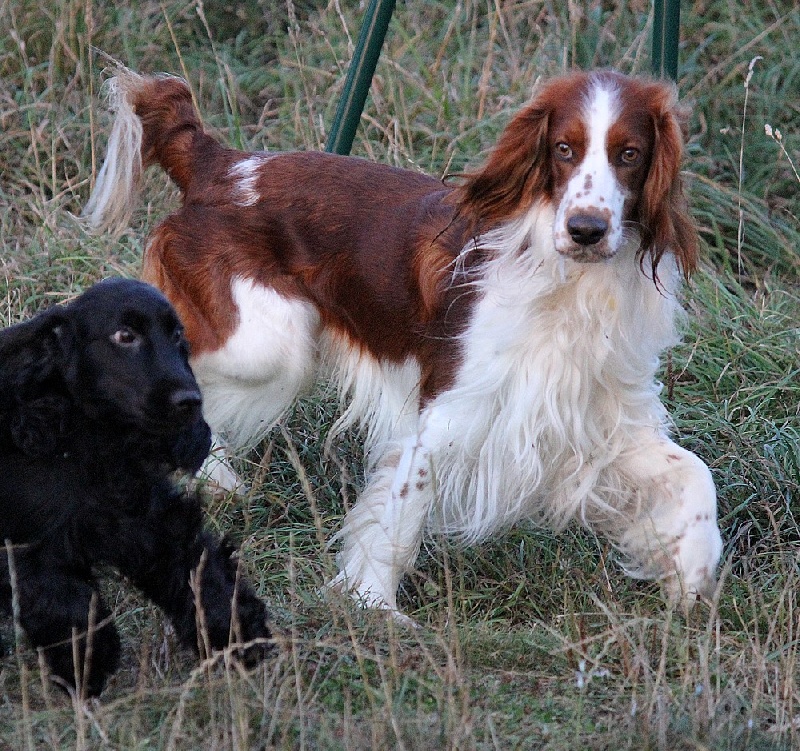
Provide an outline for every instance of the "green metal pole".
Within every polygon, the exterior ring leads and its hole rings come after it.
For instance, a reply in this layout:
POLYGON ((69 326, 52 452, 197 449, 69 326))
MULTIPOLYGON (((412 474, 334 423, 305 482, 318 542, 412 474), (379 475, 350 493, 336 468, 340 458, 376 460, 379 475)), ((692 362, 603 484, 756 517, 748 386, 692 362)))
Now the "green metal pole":
POLYGON ((654 0, 654 13, 652 59, 652 69, 654 74, 659 77, 668 76, 677 81, 679 36, 680 0, 654 0))
POLYGON ((349 67, 342 94, 326 145, 325 151, 345 155, 350 152, 388 27, 395 5, 395 0, 370 0, 351 63, 349 67))

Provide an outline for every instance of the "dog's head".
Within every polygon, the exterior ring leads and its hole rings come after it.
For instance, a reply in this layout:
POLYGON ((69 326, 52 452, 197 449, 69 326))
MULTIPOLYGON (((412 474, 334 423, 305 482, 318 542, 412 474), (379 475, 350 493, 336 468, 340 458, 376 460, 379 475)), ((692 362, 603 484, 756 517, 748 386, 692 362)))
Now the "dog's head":
POLYGON ((52 349, 56 367, 75 402, 89 415, 134 424, 146 432, 171 433, 197 421, 201 413, 201 395, 188 361, 188 348, 179 319, 165 297, 153 287, 138 281, 111 278, 96 285, 63 309, 51 328, 56 344, 52 349))
POLYGON ((135 280, 109 279, 96 285, 67 305, 56 306, 26 323, 4 330, 0 336, 2 390, 5 399, 14 398, 21 405, 48 405, 52 412, 74 410, 93 420, 100 420, 150 435, 179 436, 188 430, 208 432, 201 414, 201 394, 188 363, 188 348, 179 319, 165 297, 150 285, 135 280), (68 407, 59 406, 59 400, 68 402, 68 407))
POLYGON ((532 101, 511 120, 483 168, 470 174, 454 194, 461 213, 479 227, 490 227, 523 214, 538 201, 546 200, 555 208, 554 249, 563 256, 581 262, 600 262, 612 257, 635 231, 641 242, 640 256, 650 255, 654 277, 661 255, 670 251, 686 274, 697 268, 698 244, 695 228, 686 206, 680 174, 688 110, 678 103, 676 87, 670 82, 625 76, 611 71, 573 72, 543 84, 532 101))

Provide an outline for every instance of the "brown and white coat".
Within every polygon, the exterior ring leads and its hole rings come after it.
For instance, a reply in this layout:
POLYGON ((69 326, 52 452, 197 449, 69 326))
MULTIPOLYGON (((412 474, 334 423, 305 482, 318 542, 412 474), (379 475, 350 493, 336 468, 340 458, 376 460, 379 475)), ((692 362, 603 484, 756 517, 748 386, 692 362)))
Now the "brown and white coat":
POLYGON ((85 214, 94 227, 117 226, 127 219, 142 169, 158 163, 181 188, 184 204, 154 229, 145 254, 144 277, 164 290, 184 322, 209 424, 232 444, 245 445, 262 436, 318 376, 334 379, 347 406, 340 424, 364 426, 369 460, 366 486, 342 525, 341 572, 335 583, 371 605, 397 610, 396 593, 402 575, 413 566, 425 528, 476 542, 526 518, 558 530, 574 519, 611 539, 631 575, 664 579, 671 594, 692 598, 712 587, 721 550, 714 485, 706 464, 671 440, 656 374, 660 354, 677 341, 679 282, 697 266, 697 237, 685 207, 680 177, 685 116, 671 84, 605 71, 567 74, 542 85, 531 102, 513 117, 484 166, 453 187, 414 171, 324 153, 246 153, 224 147, 204 132, 185 82, 122 71, 111 82, 116 118, 107 160, 85 214))

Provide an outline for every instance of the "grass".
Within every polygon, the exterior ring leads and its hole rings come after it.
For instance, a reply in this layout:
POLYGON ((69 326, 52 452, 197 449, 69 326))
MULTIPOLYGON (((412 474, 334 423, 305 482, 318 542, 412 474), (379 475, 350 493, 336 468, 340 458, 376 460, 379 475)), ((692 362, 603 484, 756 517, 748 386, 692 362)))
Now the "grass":
MULTIPOLYGON (((244 563, 271 607, 281 646, 277 659, 246 675, 223 654, 200 666, 180 650, 159 614, 118 581, 107 591, 125 640, 123 666, 98 703, 74 704, 45 681, 36 655, 6 620, 0 629, 5 648, 0 665, 0 749, 791 749, 800 743, 800 529, 796 518, 800 500, 800 252, 800 95, 800 7, 795 0, 764 0, 746 7, 723 0, 704 0, 682 14, 681 91, 694 105, 686 173, 691 203, 705 246, 705 264, 686 289, 687 333, 664 369, 665 392, 681 443, 709 461, 718 487, 726 556, 714 602, 685 616, 667 609, 656 586, 627 580, 603 543, 574 528, 557 537, 523 526, 488 544, 464 550, 430 539, 401 596, 403 606, 423 627, 413 633, 316 591, 335 567, 328 543, 363 474, 357 436, 338 442, 329 457, 319 449, 336 410, 323 392, 304 402, 257 453, 239 460, 253 490, 244 498, 209 498, 210 523, 241 543, 244 563)), ((15 1, 0 9, 0 304, 2 324, 12 324, 106 276, 138 274, 145 232, 177 201, 175 191, 154 171, 130 231, 117 240, 87 237, 73 218, 87 198, 109 127, 98 96, 104 52, 143 72, 173 71, 189 78, 207 124, 228 143, 250 147, 320 149, 332 120, 361 14, 356 3, 256 0, 239 5, 145 0, 133 7, 87 0, 15 1)), ((476 163, 540 78, 575 65, 612 65, 633 73, 649 69, 649 3, 519 1, 499 4, 462 1, 399 4, 354 146, 358 155, 440 175, 476 163)))

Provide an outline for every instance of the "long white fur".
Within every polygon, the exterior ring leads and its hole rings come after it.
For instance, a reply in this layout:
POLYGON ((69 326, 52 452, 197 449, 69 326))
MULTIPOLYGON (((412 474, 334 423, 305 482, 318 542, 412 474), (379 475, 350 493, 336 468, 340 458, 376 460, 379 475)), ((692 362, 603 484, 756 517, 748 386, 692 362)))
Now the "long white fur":
MULTIPOLYGON (((644 423, 655 430, 662 428, 666 415, 657 397, 659 388, 654 379, 659 353, 676 340, 673 322, 676 308, 675 297, 657 289, 635 262, 636 247, 630 244, 604 264, 565 263, 552 249, 552 233, 540 229, 552 226, 552 209, 544 205, 535 207, 521 223, 529 228, 528 247, 521 251, 505 244, 502 230, 481 240, 499 249, 478 284, 483 296, 465 336, 465 360, 454 387, 441 395, 431 410, 442 414, 445 434, 461 436, 455 445, 434 458, 442 501, 441 527, 475 542, 523 517, 534 517, 559 530, 573 517, 588 519, 607 504, 592 496, 598 475, 621 451, 632 429, 644 423)), ((675 278, 674 269, 668 269, 664 276, 675 278)))
POLYGON ((673 258, 665 257, 658 271, 662 284, 658 289, 636 263, 636 243, 626 245, 606 264, 581 264, 562 260, 554 250, 552 235, 553 208, 539 204, 524 218, 481 239, 497 251, 480 278, 481 301, 464 337, 466 352, 454 386, 440 395, 420 414, 420 428, 412 435, 396 435, 355 508, 344 521, 341 583, 369 604, 396 609, 395 589, 403 573, 414 563, 424 527, 475 542, 526 517, 558 530, 574 519, 609 536, 618 545, 630 574, 666 578, 674 594, 694 594, 709 583, 720 554, 714 487, 708 470, 699 460, 667 439, 668 415, 659 400, 655 375, 660 351, 676 342, 675 322, 681 312, 674 292, 680 277, 673 258), (527 236, 526 248, 517 244, 520 236, 527 236))
POLYGON ((93 232, 118 232, 127 225, 139 188, 142 172, 141 152, 142 126, 127 97, 128 90, 142 80, 136 73, 123 68, 123 73, 106 81, 104 88, 110 110, 116 114, 108 142, 106 158, 98 174, 94 188, 87 203, 82 212, 82 218, 93 232))
POLYGON ((416 432, 419 419, 419 393, 420 365, 413 357, 400 364, 378 361, 363 351, 352 347, 347 341, 337 337, 328 337, 323 348, 323 361, 331 364, 325 371, 327 379, 336 384, 341 403, 348 405, 329 433, 329 442, 352 425, 363 426, 368 471, 372 469, 387 444, 397 435, 411 435, 416 432))

